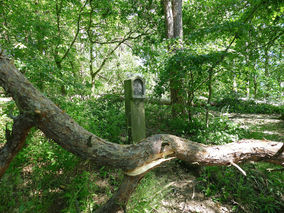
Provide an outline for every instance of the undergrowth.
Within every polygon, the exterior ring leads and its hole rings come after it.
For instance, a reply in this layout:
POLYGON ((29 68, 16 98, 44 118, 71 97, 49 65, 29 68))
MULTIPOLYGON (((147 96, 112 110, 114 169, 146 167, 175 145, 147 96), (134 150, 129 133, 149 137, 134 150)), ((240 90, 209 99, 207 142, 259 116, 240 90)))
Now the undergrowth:
POLYGON ((277 169, 280 167, 265 163, 258 163, 254 164, 242 165, 248 176, 245 176, 233 167, 218 167, 214 166, 210 167, 203 167, 201 175, 198 179, 199 180, 198 189, 204 192, 205 196, 211 197, 216 201, 233 205, 236 212, 271 212, 269 213, 283 212, 284 208, 283 198, 284 184, 283 185, 284 176, 283 172, 277 171, 269 172, 269 169, 277 169))
POLYGON ((215 103, 215 107, 211 108, 219 111, 224 110, 228 112, 241 113, 266 114, 279 114, 284 115, 284 105, 279 106, 267 103, 258 103, 254 100, 243 100, 236 97, 225 97, 215 103))
MULTIPOLYGON (((46 139, 40 131, 32 130, 23 149, 15 158, 7 171, 0 181, 0 212, 90 212, 102 205, 115 191, 121 183, 123 173, 118 170, 97 167, 94 163, 81 160, 72 154, 66 151, 50 140, 46 139)), ((269 164, 259 163, 242 166, 247 173, 247 177, 242 176, 239 171, 231 167, 203 167, 199 179, 199 190, 220 203, 228 203, 234 206, 236 212, 240 211, 259 212, 281 212, 283 208, 283 172, 268 172, 267 167, 278 168, 269 164)), ((171 109, 167 106, 162 106, 146 104, 146 115, 147 135, 162 133, 170 133, 206 144, 224 144, 244 138, 255 138, 262 139, 263 135, 242 128, 238 125, 230 121, 228 117, 210 115, 209 126, 207 127, 205 121, 205 111, 201 109, 195 111, 193 118, 190 123, 184 117, 171 118, 171 109)), ((54 101, 83 127, 97 135, 110 141, 123 144, 127 141, 125 112, 124 111, 124 103, 109 96, 98 100, 94 99, 82 100, 75 98, 70 99, 60 98, 54 101)), ((154 174, 150 172, 141 182, 130 200, 128 207, 128 212, 149 212, 154 211, 161 205, 161 201, 169 191, 160 192, 160 187, 166 180, 162 178, 156 178, 154 174)), ((229 102, 230 107, 225 108, 230 111, 261 113, 259 112, 274 113, 283 113, 283 107, 274 108, 270 106, 256 105, 252 103, 245 105, 241 102, 233 103, 229 102)), ((5 129, 6 123, 11 129, 11 119, 7 118, 9 113, 18 114, 12 102, 1 106, 0 133, 1 144, 5 141, 5 129)), ((224 109, 225 105, 220 104, 217 109, 224 109)))

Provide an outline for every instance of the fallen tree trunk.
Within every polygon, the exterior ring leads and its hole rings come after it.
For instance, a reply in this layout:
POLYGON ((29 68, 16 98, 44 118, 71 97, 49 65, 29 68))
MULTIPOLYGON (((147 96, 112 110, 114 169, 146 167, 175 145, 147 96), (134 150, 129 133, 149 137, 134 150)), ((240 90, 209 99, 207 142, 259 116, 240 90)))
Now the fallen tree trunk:
MULTIPOLYGON (((255 140, 244 140, 237 142, 224 145, 214 146, 208 146, 194 142, 168 134, 151 136, 137 144, 129 145, 124 145, 112 143, 102 139, 84 129, 51 101, 45 97, 21 74, 9 60, 0 56, 0 84, 13 98, 21 114, 19 118, 14 121, 12 134, 7 134, 7 143, 0 151, 0 177, 2 176, 12 159, 23 145, 27 134, 30 128, 34 126, 41 130, 47 138, 53 139, 57 143, 65 149, 82 158, 93 160, 99 165, 103 165, 123 169, 128 176, 138 176, 132 180, 137 183, 144 174, 151 169, 163 162, 174 158, 178 158, 184 161, 201 165, 226 165, 240 163, 248 161, 265 161, 284 166, 283 144, 279 142, 255 140)), ((123 187, 131 192, 135 190, 128 185, 131 188, 123 187)), ((117 197, 112 200, 117 202, 117 197)))

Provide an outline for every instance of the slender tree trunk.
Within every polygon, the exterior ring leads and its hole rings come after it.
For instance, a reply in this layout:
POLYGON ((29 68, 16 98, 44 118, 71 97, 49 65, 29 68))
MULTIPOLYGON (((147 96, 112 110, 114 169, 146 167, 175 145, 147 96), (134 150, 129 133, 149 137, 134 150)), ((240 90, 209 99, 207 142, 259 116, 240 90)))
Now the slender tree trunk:
POLYGON ((269 90, 270 92, 268 77, 269 79, 269 53, 268 55, 269 48, 267 48, 269 47, 265 48, 265 59, 264 68, 266 81, 264 82, 266 82, 265 85, 265 92, 266 90, 265 95, 267 99, 269 96, 269 90))
POLYGON ((94 57, 93 56, 93 42, 90 41, 90 48, 89 57, 90 55, 89 65, 91 80, 91 94, 94 95, 95 93, 95 78, 93 68, 94 57))
POLYGON ((0 8, 3 8, 0 11, 1 11, 3 19, 4 20, 2 24, 3 24, 3 27, 4 25, 6 29, 2 30, 2 32, 4 36, 4 38, 8 44, 10 43, 10 39, 9 32, 7 29, 9 29, 7 17, 6 7, 6 3, 5 1, 1 1, 0 4, 0 8))
POLYGON ((192 110, 194 95, 195 94, 188 91, 188 95, 187 108, 187 113, 189 125, 192 123, 192 110))
POLYGON ((248 78, 247 85, 247 94, 246 95, 248 100, 250 97, 250 81, 248 78))
MULTIPOLYGON (((63 78, 62 67, 61 61, 57 61, 59 60, 55 61, 56 63, 57 68, 61 77, 63 78)), ((67 94, 66 88, 64 83, 61 83, 60 87, 60 91, 62 96, 66 96, 67 94)))
POLYGON ((234 74, 233 79, 233 91, 236 95, 237 93, 237 84, 236 77, 234 74))
POLYGON ((212 73, 213 75, 212 71, 209 72, 208 87, 208 98, 206 108, 206 125, 208 129, 209 123, 209 107, 211 102, 212 94, 212 73))
MULTIPOLYGON (((238 90, 237 92, 237 85, 236 76, 234 72, 233 73, 233 81, 232 90, 233 94, 237 94, 238 90)), ((233 62, 232 60, 233 63, 233 66, 235 66, 235 61, 233 58, 233 62)))
POLYGON ((255 73, 253 78, 254 86, 254 97, 256 100, 257 96, 257 92, 258 88, 257 81, 257 76, 255 73))
POLYGON ((164 0, 163 4, 164 4, 165 21, 166 25, 166 33, 167 39, 172 39, 174 36, 174 30, 173 26, 174 28, 173 20, 172 5, 171 0, 164 0))
POLYGON ((173 22, 174 38, 179 39, 182 41, 183 35, 182 15, 182 0, 173 0, 172 6, 173 14, 173 22))
POLYGON ((269 61, 268 48, 265 48, 265 68, 264 66, 265 70, 265 76, 268 77, 269 75, 269 61))
MULTIPOLYGON (((175 70, 171 72, 170 89, 171 99, 173 106, 173 110, 172 112, 173 116, 180 115, 184 115, 185 111, 184 106, 184 98, 182 94, 184 89, 183 81, 180 77, 179 72, 182 70, 175 70)), ((174 38, 177 42, 176 46, 174 47, 176 51, 177 50, 181 48, 182 44, 183 31, 182 24, 182 0, 173 0, 172 3, 173 24, 174 38)))

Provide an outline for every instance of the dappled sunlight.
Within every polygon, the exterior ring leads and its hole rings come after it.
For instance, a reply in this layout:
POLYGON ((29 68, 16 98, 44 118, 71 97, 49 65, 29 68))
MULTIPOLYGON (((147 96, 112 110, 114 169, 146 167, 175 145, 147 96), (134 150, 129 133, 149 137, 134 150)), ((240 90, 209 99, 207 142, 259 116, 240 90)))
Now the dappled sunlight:
POLYGON ((160 205, 156 211, 163 213, 174 213, 191 212, 195 212, 206 213, 211 212, 213 213, 218 212, 222 213, 231 212, 232 206, 227 205, 223 205, 218 202, 214 202, 211 198, 206 197, 197 187, 199 181, 192 171, 194 170, 190 167, 186 167, 182 168, 180 164, 177 164, 173 162, 169 162, 168 165, 162 166, 156 169, 155 174, 160 178, 164 178, 159 176, 163 174, 166 175, 166 182, 161 187, 160 191, 167 191, 167 193, 161 201, 160 205))
POLYGON ((271 114, 251 114, 227 113, 228 117, 234 122, 240 125, 242 128, 249 129, 252 131, 259 132, 264 138, 266 134, 270 137, 272 136, 275 138, 279 138, 280 141, 284 140, 284 121, 278 117, 280 117, 280 115, 275 114, 269 115, 271 114))

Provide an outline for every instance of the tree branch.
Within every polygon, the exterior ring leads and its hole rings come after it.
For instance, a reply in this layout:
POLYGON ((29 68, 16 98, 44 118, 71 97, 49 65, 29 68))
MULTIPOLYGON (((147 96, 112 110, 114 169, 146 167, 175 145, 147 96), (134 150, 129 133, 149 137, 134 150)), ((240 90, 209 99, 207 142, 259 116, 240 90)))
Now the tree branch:
POLYGON ((22 148, 24 144, 29 131, 33 125, 33 122, 28 116, 21 114, 18 117, 14 118, 14 123, 12 128, 12 132, 8 131, 7 126, 6 129, 6 138, 7 142, 6 143, 0 150, 0 178, 2 177, 12 160, 16 155, 22 148))
POLYGON ((120 45, 124 43, 125 41, 130 40, 136 39, 146 34, 140 34, 136 36, 131 36, 133 33, 131 30, 123 39, 119 41, 115 47, 111 50, 103 60, 101 64, 97 70, 93 73, 92 78, 94 79, 99 72, 100 72, 107 61, 110 60, 110 56, 120 47, 120 45))
POLYGON ((143 174, 141 175, 132 177, 126 175, 124 178, 122 183, 117 191, 112 197, 112 198, 107 201, 101 208, 97 209, 94 213, 106 213, 106 212, 110 213, 114 212, 118 212, 121 210, 123 210, 123 212, 126 212, 126 206, 131 195, 136 188, 140 181, 144 176, 143 174))
MULTIPOLYGON (((220 59, 215 62, 210 68, 208 72, 213 72, 213 71, 216 67, 218 65, 223 61, 226 55, 226 54, 236 40, 238 36, 239 32, 237 31, 234 35, 233 39, 231 41, 224 51, 223 50, 224 54, 220 57, 220 59)), ((253 6, 251 10, 248 11, 246 17, 245 14, 242 22, 243 24, 251 20, 253 17, 255 13, 259 7, 262 3, 262 0, 261 0, 253 6)), ((205 80, 207 81, 209 78, 205 80)))
POLYGON ((84 4, 80 9, 78 18, 77 23, 77 27, 75 35, 73 39, 65 53, 61 59, 60 62, 62 62, 66 57, 70 51, 76 40, 78 36, 80 29, 80 23, 83 9, 85 8, 86 4, 89 1, 87 0, 86 0, 84 4))
POLYGON ((56 0, 56 17, 57 33, 57 43, 55 47, 54 54, 55 59, 56 63, 60 63, 58 56, 58 50, 60 43, 61 39, 61 35, 60 20, 60 14, 62 9, 63 1, 64 0, 60 0, 60 4, 58 4, 58 0, 56 0))

